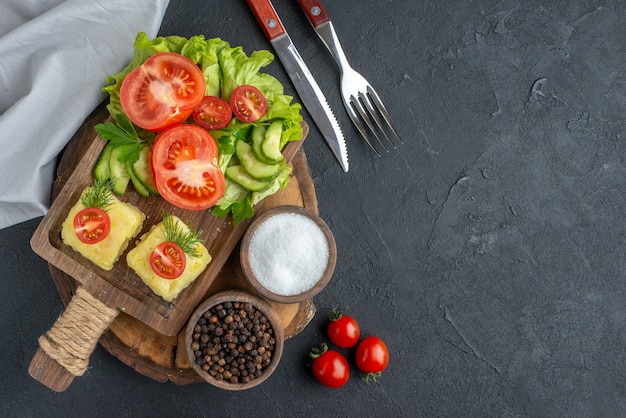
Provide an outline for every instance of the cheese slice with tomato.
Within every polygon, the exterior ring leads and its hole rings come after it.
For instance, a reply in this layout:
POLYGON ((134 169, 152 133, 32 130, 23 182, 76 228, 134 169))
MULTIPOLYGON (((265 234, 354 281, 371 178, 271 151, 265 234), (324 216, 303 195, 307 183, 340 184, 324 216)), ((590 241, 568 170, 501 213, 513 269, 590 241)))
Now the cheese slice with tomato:
POLYGON ((74 226, 74 218, 85 206, 79 201, 70 210, 62 225, 61 236, 64 243, 99 267, 107 271, 112 269, 115 263, 128 246, 130 241, 140 232, 146 216, 137 207, 121 201, 112 194, 111 200, 112 204, 107 209, 111 224, 111 229, 108 235, 100 242, 88 244, 81 241, 77 235, 74 226))
MULTIPOLYGON (((168 302, 173 300, 203 272, 210 262, 212 258, 205 246, 200 243, 195 244, 196 252, 200 255, 197 257, 192 257, 187 254, 183 254, 186 258, 185 268, 181 275, 174 279, 167 279, 162 277, 155 273, 150 264, 150 258, 152 253, 161 243, 165 242, 165 235, 163 222, 155 225, 145 234, 141 238, 139 243, 132 249, 128 253, 126 257, 127 265, 135 271, 135 272, 152 291, 168 302)), ((183 223, 180 219, 170 214, 183 232, 189 231, 189 227, 183 223)))

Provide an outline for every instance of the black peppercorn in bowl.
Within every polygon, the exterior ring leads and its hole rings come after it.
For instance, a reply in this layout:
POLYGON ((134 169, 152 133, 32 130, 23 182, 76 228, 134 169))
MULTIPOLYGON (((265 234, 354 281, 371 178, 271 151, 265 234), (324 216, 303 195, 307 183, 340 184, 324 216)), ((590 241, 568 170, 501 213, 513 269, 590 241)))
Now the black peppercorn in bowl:
POLYGON ((244 291, 232 290, 218 293, 205 300, 190 317, 185 334, 186 351, 193 368, 205 381, 219 388, 227 390, 245 390, 258 385, 267 379, 274 371, 280 362, 284 345, 284 329, 279 315, 266 300, 244 291))

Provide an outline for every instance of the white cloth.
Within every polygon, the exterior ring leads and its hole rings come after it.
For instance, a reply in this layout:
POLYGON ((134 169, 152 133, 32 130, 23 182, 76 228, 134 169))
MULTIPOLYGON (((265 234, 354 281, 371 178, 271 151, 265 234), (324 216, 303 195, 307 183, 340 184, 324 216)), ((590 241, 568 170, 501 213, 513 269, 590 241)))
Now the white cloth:
POLYGON ((138 32, 143 31, 153 38, 157 34, 169 0, 0 0, 0 229, 43 215, 48 211, 57 156, 86 118, 107 97, 102 91, 107 76, 124 68, 132 57, 133 43, 138 32))

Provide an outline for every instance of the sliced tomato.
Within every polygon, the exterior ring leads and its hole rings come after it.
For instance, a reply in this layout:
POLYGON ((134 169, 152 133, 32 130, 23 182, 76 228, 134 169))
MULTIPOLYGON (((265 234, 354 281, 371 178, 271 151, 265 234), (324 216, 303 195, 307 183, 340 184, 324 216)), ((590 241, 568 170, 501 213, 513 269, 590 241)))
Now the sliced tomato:
POLYGON ((229 103, 220 97, 212 96, 205 96, 201 103, 195 108, 192 114, 194 121, 200 126, 209 130, 215 130, 223 128, 229 124, 232 119, 232 111, 229 103))
POLYGON ((176 279, 184 272, 186 265, 186 258, 184 253, 180 246, 172 242, 161 242, 152 252, 150 256, 150 265, 153 271, 162 278, 169 279, 176 279))
POLYGON ((258 88, 250 85, 242 85, 235 88, 231 95, 230 102, 232 110, 236 117, 243 122, 250 123, 255 122, 265 115, 268 106, 266 98, 258 88))
POLYGON ((123 80, 120 90, 120 99, 122 107, 129 119, 138 126, 150 131, 160 131, 182 122, 188 118, 204 97, 206 85, 202 72, 196 64, 185 56, 171 52, 162 52, 153 55, 140 66, 131 71, 123 80))
POLYGON ((84 208, 75 215, 73 222, 74 229, 80 241, 87 244, 94 244, 100 242, 110 233, 111 227, 111 221, 107 212, 99 208, 84 208))
POLYGON ((152 147, 151 159, 156 188, 161 196, 170 203, 180 208, 192 210, 202 210, 213 206, 224 194, 226 181, 223 174, 218 165, 218 147, 214 138, 204 129, 192 124, 182 124, 169 129, 158 135, 152 147))

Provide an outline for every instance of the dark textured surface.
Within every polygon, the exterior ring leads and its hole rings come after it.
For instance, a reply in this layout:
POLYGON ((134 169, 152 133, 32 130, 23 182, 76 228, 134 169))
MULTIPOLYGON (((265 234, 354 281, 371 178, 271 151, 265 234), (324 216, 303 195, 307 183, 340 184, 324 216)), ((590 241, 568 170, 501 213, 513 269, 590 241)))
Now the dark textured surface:
MULTIPOLYGON (((276 7, 297 46, 328 97, 348 138, 351 172, 344 174, 313 127, 305 146, 322 216, 333 230, 339 251, 336 273, 328 288, 316 298, 318 313, 308 329, 287 343, 282 363, 268 382, 250 391, 229 393, 204 385, 183 386, 157 383, 134 372, 98 347, 91 358, 89 371, 62 394, 53 393, 28 376, 27 367, 37 347, 37 338, 51 326, 63 308, 44 262, 32 253, 28 242, 40 219, 0 231, 2 302, 0 309, 0 331, 3 337, 0 416, 282 416, 402 416, 595 417, 626 416, 626 141, 624 132, 626 108, 626 5, 621 1, 427 1, 423 0, 327 1, 326 6, 353 65, 376 86, 394 119, 406 145, 377 159, 354 131, 341 105, 335 65, 294 1, 275 0, 276 7), (305 365, 308 350, 324 339, 323 328, 333 306, 357 317, 365 334, 377 334, 389 343, 392 362, 377 384, 364 385, 355 372, 347 386, 333 391, 317 384, 305 365)), ((243 1, 171 0, 160 34, 219 36, 249 52, 270 47, 243 1)), ((294 92, 278 61, 267 68, 294 92)))

